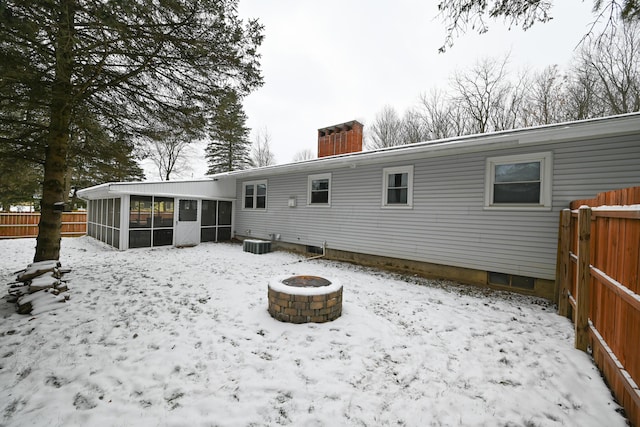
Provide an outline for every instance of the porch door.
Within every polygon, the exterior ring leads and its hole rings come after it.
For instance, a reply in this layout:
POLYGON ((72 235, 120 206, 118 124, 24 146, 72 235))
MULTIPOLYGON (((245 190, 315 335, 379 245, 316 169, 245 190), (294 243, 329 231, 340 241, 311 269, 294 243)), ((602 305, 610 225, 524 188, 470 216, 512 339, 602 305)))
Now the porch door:
POLYGON ((178 208, 178 219, 176 223, 175 240, 175 246, 193 246, 200 243, 200 222, 198 219, 198 207, 199 201, 191 199, 179 199, 178 208))

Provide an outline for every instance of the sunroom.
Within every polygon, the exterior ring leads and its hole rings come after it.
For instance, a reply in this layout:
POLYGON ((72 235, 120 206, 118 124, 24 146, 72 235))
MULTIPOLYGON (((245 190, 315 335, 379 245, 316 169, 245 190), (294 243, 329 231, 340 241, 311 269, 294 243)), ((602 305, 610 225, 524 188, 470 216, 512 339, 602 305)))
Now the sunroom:
POLYGON ((121 250, 132 248, 166 246, 192 246, 204 242, 217 242, 230 240, 233 236, 233 213, 235 201, 235 183, 233 179, 223 180, 207 179, 196 181, 108 183, 81 190, 77 194, 87 202, 87 234, 109 245, 121 250))

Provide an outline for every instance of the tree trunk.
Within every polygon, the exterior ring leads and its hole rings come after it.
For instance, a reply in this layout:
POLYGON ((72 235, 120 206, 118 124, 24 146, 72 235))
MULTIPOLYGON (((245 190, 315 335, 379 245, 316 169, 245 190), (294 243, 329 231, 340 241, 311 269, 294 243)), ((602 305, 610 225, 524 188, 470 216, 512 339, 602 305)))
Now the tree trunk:
POLYGON ((73 65, 74 21, 75 4, 74 0, 62 0, 58 20, 58 26, 55 46, 56 52, 56 72, 52 88, 52 94, 49 127, 45 154, 41 209, 41 215, 35 256, 33 261, 54 260, 59 260, 61 232, 61 209, 56 209, 56 205, 64 202, 65 177, 67 170, 67 155, 69 140, 71 113, 72 93, 71 77, 73 65))
MULTIPOLYGON (((68 210, 68 209, 73 210, 72 201, 72 186, 71 188, 72 182, 73 168, 67 165, 64 182, 63 196, 63 200, 65 204, 65 209, 68 210)), ((70 144, 72 140, 70 137, 70 144)))

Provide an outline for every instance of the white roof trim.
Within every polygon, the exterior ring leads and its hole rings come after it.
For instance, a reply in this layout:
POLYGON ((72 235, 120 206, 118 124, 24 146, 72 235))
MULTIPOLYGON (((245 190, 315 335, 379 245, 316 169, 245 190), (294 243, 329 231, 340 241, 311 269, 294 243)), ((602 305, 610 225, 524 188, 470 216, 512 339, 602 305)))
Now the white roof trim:
MULTIPOLYGON (((355 167, 361 165, 420 158, 444 156, 472 152, 497 150, 512 147, 553 143, 584 138, 592 138, 640 132, 640 113, 631 113, 621 115, 497 132, 462 136, 366 151, 326 157, 299 162, 209 175, 203 179, 150 182, 125 182, 107 183, 84 189, 78 191, 78 196, 84 199, 93 198, 104 198, 110 195, 135 193, 123 189, 116 189, 111 186, 121 186, 147 184, 150 189, 157 185, 182 182, 208 182, 238 178, 245 179, 257 176, 261 177, 289 172, 308 171, 322 171, 330 167, 355 167)), ((167 192, 166 197, 182 197, 207 198, 202 196, 190 196, 167 192)), ((152 191, 145 194, 162 195, 152 191)), ((141 194, 137 190, 135 194, 141 194)))
POLYGON ((362 164, 372 164, 390 161, 451 155, 462 153, 494 150, 525 145, 556 143, 583 138, 592 138, 636 132, 640 132, 640 113, 632 113, 622 115, 571 122, 482 134, 470 135, 391 147, 380 149, 320 158, 299 162, 225 173, 224 176, 249 177, 258 175, 265 176, 286 172, 325 170, 328 167, 355 167, 362 164))
POLYGON ((223 197, 213 197, 208 195, 198 194, 187 194, 179 192, 155 191, 154 188, 167 183, 190 183, 205 182, 207 183, 217 181, 217 179, 208 178, 203 180, 162 181, 158 182, 115 182, 102 184, 79 190, 76 194, 81 198, 86 200, 118 197, 122 195, 133 195, 167 197, 173 197, 197 199, 212 199, 226 201, 235 201, 235 198, 223 197), (145 187, 144 190, 129 188, 128 187, 139 186, 145 187))

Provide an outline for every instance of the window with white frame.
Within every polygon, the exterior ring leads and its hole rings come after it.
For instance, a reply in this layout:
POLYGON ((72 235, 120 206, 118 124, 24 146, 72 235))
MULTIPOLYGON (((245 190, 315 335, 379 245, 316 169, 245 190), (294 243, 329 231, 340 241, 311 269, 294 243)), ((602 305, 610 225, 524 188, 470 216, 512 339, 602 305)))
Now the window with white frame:
POLYGON ((383 168, 383 207, 396 208, 405 208, 412 207, 413 183, 413 166, 403 166, 399 167, 383 168))
POLYGON ((308 175, 308 205, 330 206, 331 198, 331 173, 326 174, 308 175))
POLYGON ((243 185, 243 209, 252 209, 265 210, 267 205, 267 181, 265 180, 260 181, 244 182, 243 185))
POLYGON ((550 152, 487 158, 485 192, 485 208, 515 209, 522 208, 526 209, 533 208, 551 209, 552 153, 550 152))

